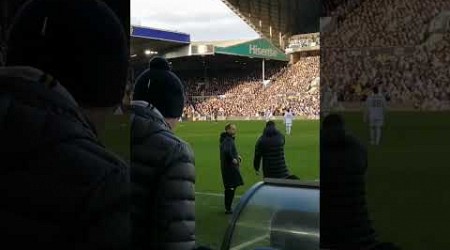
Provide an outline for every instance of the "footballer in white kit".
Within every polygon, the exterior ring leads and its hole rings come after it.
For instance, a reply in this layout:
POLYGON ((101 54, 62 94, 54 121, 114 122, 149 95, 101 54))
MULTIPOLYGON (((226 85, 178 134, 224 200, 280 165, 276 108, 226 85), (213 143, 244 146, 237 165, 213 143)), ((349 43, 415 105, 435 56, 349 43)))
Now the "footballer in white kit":
POLYGON ((380 93, 378 88, 374 86, 373 90, 373 94, 367 98, 365 106, 365 111, 364 118, 365 122, 369 121, 370 133, 370 141, 372 145, 379 145, 381 138, 381 133, 382 133, 381 129, 384 124, 384 119, 386 107, 387 106, 385 97, 380 93))
POLYGON ((286 134, 289 135, 291 134, 291 130, 292 124, 294 117, 294 116, 290 109, 289 109, 285 112, 284 117, 284 121, 286 128, 286 134))

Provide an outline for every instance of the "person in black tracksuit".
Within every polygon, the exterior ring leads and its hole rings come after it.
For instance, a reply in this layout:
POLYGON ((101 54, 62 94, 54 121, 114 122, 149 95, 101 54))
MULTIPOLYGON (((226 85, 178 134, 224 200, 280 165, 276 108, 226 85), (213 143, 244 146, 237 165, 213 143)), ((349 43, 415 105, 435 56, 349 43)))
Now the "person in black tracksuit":
POLYGON ((276 128, 274 121, 268 121, 261 137, 257 141, 255 148, 254 158, 253 165, 258 176, 262 159, 263 170, 263 174, 264 178, 292 178, 286 165, 284 151, 285 140, 284 135, 279 132, 276 128))
POLYGON ((239 169, 242 159, 239 155, 235 143, 236 126, 233 124, 227 124, 225 128, 225 132, 221 133, 220 138, 220 151, 221 171, 224 188, 225 189, 224 193, 225 197, 224 196, 226 214, 231 214, 232 210, 231 208, 235 193, 235 189, 240 186, 244 185, 244 183, 239 169))

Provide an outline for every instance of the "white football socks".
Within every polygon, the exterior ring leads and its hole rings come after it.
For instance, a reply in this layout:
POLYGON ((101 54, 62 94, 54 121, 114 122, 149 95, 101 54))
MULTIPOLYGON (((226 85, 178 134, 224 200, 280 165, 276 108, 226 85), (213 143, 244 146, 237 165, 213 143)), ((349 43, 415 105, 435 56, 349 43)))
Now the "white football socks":
POLYGON ((379 145, 381 137, 381 127, 376 127, 376 145, 379 145))

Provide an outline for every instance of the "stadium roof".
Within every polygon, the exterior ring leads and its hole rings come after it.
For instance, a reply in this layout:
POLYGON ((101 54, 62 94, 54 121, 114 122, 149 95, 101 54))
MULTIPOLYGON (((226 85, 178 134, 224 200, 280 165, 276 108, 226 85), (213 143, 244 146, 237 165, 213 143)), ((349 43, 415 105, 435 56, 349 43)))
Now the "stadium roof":
POLYGON ((352 8, 358 6, 356 5, 360 5, 364 0, 322 0, 321 12, 321 16, 323 17, 328 16, 339 7, 339 6, 348 4, 348 7, 352 8))
POLYGON ((300 34, 315 33, 320 31, 320 22, 321 0, 222 0, 225 4, 251 27, 262 36, 270 40, 276 46, 284 50, 287 40, 291 35, 300 34))
POLYGON ((190 43, 193 45, 194 45, 213 44, 214 46, 221 47, 226 47, 236 45, 242 43, 250 41, 247 39, 241 39, 239 40, 233 40, 215 41, 197 41, 190 43))
POLYGON ((131 26, 131 46, 130 50, 132 58, 137 60, 144 59, 153 53, 161 54, 181 46, 190 44, 190 35, 185 33, 164 30, 147 27, 137 26, 131 26))
MULTIPOLYGON (((214 55, 194 56, 174 58, 169 59, 173 67, 174 71, 178 73, 183 71, 183 75, 187 75, 191 74, 196 75, 203 75, 206 68, 208 74, 214 72, 222 74, 225 69, 227 71, 232 70, 236 70, 240 71, 247 72, 261 71, 262 64, 260 59, 247 57, 240 57, 223 54, 218 54, 214 55)), ((270 60, 265 62, 266 70, 274 66, 284 66, 288 63, 286 61, 270 60)))
POLYGON ((191 56, 220 55, 218 54, 251 58, 258 58, 271 60, 288 61, 288 57, 284 52, 264 38, 257 38, 259 39, 247 40, 216 41, 206 42, 194 42, 187 46, 180 47, 165 54, 166 58, 177 58, 191 56))

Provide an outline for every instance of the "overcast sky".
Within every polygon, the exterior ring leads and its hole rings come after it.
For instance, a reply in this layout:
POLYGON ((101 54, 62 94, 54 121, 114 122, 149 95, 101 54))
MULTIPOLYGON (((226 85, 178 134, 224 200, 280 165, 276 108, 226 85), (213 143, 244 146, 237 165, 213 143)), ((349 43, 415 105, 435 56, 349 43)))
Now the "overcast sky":
POLYGON ((219 0, 131 0, 131 23, 134 25, 139 25, 182 32, 190 34, 192 41, 206 41, 221 40, 244 39, 250 39, 257 38, 258 34, 254 31, 225 5, 219 0))

